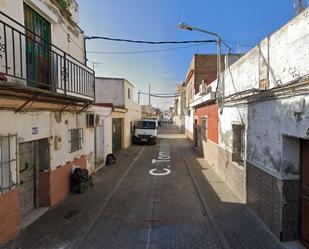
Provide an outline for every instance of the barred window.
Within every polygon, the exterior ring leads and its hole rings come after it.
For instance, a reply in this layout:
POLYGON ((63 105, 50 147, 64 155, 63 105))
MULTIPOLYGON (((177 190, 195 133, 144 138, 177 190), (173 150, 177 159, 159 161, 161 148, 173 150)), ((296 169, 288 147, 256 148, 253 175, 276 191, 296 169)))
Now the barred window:
POLYGON ((82 149, 83 135, 83 130, 82 128, 79 128, 75 129, 69 130, 70 134, 70 142, 69 140, 70 146, 70 153, 77 151, 81 149, 82 149))
POLYGON ((233 146, 232 161, 236 162, 240 165, 244 165, 245 153, 245 126, 240 124, 234 124, 232 125, 233 135, 233 146))
POLYGON ((7 136, 0 135, 0 193, 6 190, 9 190, 13 186, 16 181, 16 172, 12 172, 12 168, 16 167, 16 158, 12 158, 14 157, 12 156, 16 154, 16 135, 5 135, 7 136))
POLYGON ((201 136, 203 140, 206 140, 208 137, 208 121, 207 117, 203 117, 202 119, 201 130, 201 136))

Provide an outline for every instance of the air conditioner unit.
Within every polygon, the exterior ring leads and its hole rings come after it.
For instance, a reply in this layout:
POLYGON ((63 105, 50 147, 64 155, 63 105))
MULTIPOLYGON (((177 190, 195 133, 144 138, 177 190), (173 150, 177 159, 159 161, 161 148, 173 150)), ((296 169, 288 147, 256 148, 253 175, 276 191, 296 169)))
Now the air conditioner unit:
POLYGON ((212 92, 212 87, 211 86, 207 86, 206 89, 206 94, 208 94, 212 92))
POLYGON ((199 89, 199 93, 202 95, 206 94, 206 85, 204 84, 204 80, 201 85, 200 83, 199 89))
POLYGON ((98 114, 96 115, 95 116, 95 126, 102 126, 103 124, 103 116, 98 114))
POLYGON ((97 126, 95 124, 96 120, 95 116, 97 115, 94 114, 87 114, 86 117, 86 126, 89 127, 93 127, 97 126))

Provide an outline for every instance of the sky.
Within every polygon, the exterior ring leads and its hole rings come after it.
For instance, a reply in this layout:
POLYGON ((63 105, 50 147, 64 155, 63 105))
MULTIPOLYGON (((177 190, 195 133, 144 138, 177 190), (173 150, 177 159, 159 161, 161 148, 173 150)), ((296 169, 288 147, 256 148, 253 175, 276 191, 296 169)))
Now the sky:
MULTIPOLYGON (((239 52, 245 53, 260 42, 264 38, 271 34, 290 20, 294 15, 293 0, 178 0, 77 0, 80 7, 80 25, 87 36, 101 36, 137 40, 158 41, 205 40, 214 38, 203 33, 178 30, 177 26, 178 22, 185 22, 191 25, 217 33, 230 45, 235 53, 239 52)), ((96 75, 103 77, 119 77, 128 79, 135 87, 135 99, 139 90, 147 92, 150 83, 152 93, 175 93, 177 85, 185 80, 185 77, 193 55, 197 53, 216 53, 216 45, 211 43, 196 45, 181 44, 165 45, 145 45, 99 40, 92 40, 87 42, 87 55, 91 68, 93 60, 97 63, 95 67, 96 75), (168 51, 145 53, 128 53, 162 49, 173 49, 168 51)), ((173 103, 174 99, 164 99, 152 98, 152 106, 166 109, 173 103)), ((141 96, 141 104, 148 104, 148 98, 145 94, 141 96)), ((224 48, 223 52, 227 52, 224 48)))

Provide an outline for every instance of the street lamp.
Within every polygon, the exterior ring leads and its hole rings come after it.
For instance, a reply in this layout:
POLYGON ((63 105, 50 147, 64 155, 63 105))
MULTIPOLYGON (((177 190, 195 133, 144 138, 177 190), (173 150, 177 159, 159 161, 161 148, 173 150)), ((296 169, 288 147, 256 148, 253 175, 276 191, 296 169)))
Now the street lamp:
POLYGON ((212 32, 195 27, 194 27, 183 22, 182 22, 178 24, 178 28, 183 30, 196 31, 202 32, 211 35, 215 36, 217 39, 217 43, 216 41, 217 47, 217 84, 222 87, 222 91, 222 95, 224 95, 224 90, 223 81, 222 83, 221 81, 221 46, 222 40, 220 36, 216 33, 212 32), (221 82, 222 84, 222 86, 221 86, 221 82))

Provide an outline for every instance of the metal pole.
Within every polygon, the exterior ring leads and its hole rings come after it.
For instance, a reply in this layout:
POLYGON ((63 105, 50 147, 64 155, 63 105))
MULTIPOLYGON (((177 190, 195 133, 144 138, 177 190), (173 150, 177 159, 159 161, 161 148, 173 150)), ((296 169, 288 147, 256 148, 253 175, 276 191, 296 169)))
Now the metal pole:
POLYGON ((139 90, 138 95, 138 104, 140 104, 140 98, 141 90, 139 90))
POLYGON ((149 116, 151 116, 151 109, 150 111, 151 105, 151 84, 149 84, 149 116))
POLYGON ((299 10, 298 14, 302 12, 302 0, 299 0, 299 10))
POLYGON ((217 73, 217 83, 219 86, 219 90, 221 87, 221 94, 222 94, 221 96, 223 99, 224 95, 224 83, 221 79, 221 70, 222 72, 221 63, 221 39, 218 35, 217 37, 217 68, 218 72, 217 73))
POLYGON ((87 65, 87 61, 88 61, 87 57, 87 53, 86 46, 87 46, 86 41, 88 38, 86 37, 84 37, 84 64, 87 65))

